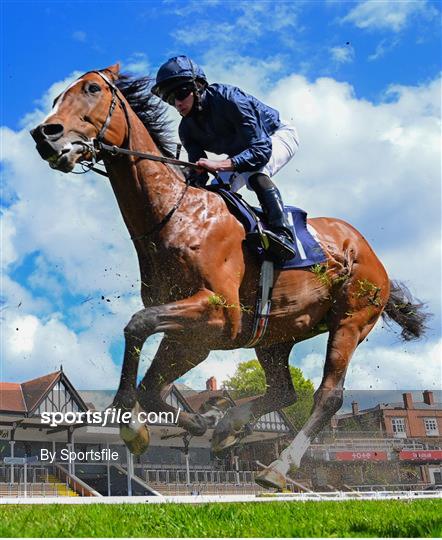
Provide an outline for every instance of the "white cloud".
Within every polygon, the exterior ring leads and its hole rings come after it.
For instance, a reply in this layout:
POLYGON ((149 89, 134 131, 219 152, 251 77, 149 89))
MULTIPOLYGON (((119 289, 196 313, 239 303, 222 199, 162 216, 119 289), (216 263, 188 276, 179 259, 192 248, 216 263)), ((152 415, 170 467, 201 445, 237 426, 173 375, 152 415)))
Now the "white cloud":
POLYGON ((86 42, 87 38, 87 36, 86 32, 80 30, 78 31, 73 32, 72 37, 74 40, 82 43, 86 42))
POLYGON ((399 44, 399 39, 395 38, 396 39, 382 39, 377 45, 374 52, 368 56, 368 61, 373 61, 377 60, 382 57, 399 44))
POLYGON ((400 347, 373 347, 369 345, 361 348, 356 352, 349 369, 348 378, 346 386, 353 389, 371 389, 378 390, 399 389, 442 389, 442 369, 441 365, 442 351, 442 341, 435 342, 428 343, 416 350, 416 346, 404 344, 400 347))
POLYGON ((298 6, 294 3, 273 3, 272 8, 272 13, 269 18, 269 7, 267 2, 251 2, 224 3, 224 15, 217 15, 216 28, 216 36, 214 32, 213 12, 209 11, 217 2, 212 5, 207 2, 202 2, 198 5, 203 7, 198 17, 194 17, 193 10, 190 5, 173 12, 184 17, 190 15, 189 24, 184 24, 173 32, 172 36, 175 40, 188 46, 200 43, 210 43, 211 50, 223 50, 223 54, 232 52, 233 48, 242 48, 255 42, 258 37, 272 33, 275 40, 280 41, 283 45, 294 47, 296 43, 295 39, 304 29, 301 25, 298 18, 298 6))
POLYGON ((1 227, 0 234, 2 254, 0 260, 0 269, 8 265, 16 260, 18 256, 14 246, 14 238, 16 234, 16 229, 12 220, 4 220, 1 227))
POLYGON ((147 55, 141 52, 137 52, 130 56, 126 63, 125 61, 122 66, 122 70, 130 73, 134 75, 143 76, 147 76, 150 70, 150 66, 147 55))
POLYGON ((195 389, 205 389, 205 382, 212 376, 216 377, 219 389, 223 382, 234 374, 239 363, 256 358, 256 354, 253 350, 241 349, 231 351, 212 351, 206 360, 198 366, 189 371, 186 375, 181 378, 180 381, 195 389))
POLYGON ((199 15, 203 13, 208 9, 215 7, 220 4, 220 0, 205 0, 203 3, 199 0, 189 0, 188 2, 184 3, 180 1, 172 0, 164 0, 164 6, 168 13, 176 15, 182 17, 199 15))
POLYGON ((119 379, 119 368, 115 365, 107 352, 96 339, 94 335, 79 336, 63 324, 57 314, 53 314, 46 322, 32 315, 6 317, 2 338, 2 358, 6 360, 3 366, 3 376, 9 381, 25 381, 56 370, 62 365, 73 384, 79 387, 95 388, 99 389, 116 387, 119 379))
MULTIPOLYGON (((187 46, 206 42, 212 40, 214 35, 213 32, 213 23, 210 21, 201 20, 190 27, 184 27, 176 29, 173 34, 173 38, 187 46)), ((230 42, 235 29, 234 25, 227 23, 217 23, 217 42, 230 42)))
MULTIPOLYGON (((441 364, 442 352, 442 340, 435 342, 427 343, 416 350, 416 346, 408 345, 383 347, 375 346, 369 343, 364 343, 359 346, 350 363, 344 385, 346 389, 359 390, 396 390, 425 389, 434 390, 442 388, 442 368, 441 364)), ((304 357, 298 365, 302 370, 305 376, 311 379, 317 389, 321 381, 324 362, 324 355, 313 353, 304 357)))
POLYGON ((335 46, 330 49, 330 53, 333 60, 334 61, 341 64, 353 62, 355 55, 353 47, 346 45, 348 46, 335 46))
POLYGON ((256 95, 263 95, 271 86, 271 80, 277 77, 278 73, 283 69, 284 65, 283 58, 277 55, 260 60, 253 59, 249 57, 243 57, 239 58, 232 54, 226 54, 221 62, 217 52, 212 51, 205 54, 202 66, 208 78, 209 82, 223 82, 245 88, 245 90, 256 95))
POLYGON ((404 29, 410 19, 420 15, 429 18, 434 17, 437 12, 426 0, 412 1, 382 0, 383 1, 366 0, 357 4, 341 21, 352 23, 359 28, 367 29, 390 30, 394 32, 398 32, 404 29))

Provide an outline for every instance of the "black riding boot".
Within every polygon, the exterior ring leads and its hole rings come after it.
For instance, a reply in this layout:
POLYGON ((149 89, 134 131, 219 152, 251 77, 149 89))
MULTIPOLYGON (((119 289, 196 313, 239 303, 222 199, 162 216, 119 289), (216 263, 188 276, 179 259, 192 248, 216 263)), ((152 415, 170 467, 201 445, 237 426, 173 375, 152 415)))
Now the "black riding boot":
POLYGON ((269 238, 270 244, 268 249, 273 255, 281 260, 288 260, 293 258, 296 254, 292 232, 287 216, 285 212, 280 192, 267 175, 258 172, 249 179, 250 186, 255 190, 259 201, 267 218, 270 231, 266 231, 269 238))

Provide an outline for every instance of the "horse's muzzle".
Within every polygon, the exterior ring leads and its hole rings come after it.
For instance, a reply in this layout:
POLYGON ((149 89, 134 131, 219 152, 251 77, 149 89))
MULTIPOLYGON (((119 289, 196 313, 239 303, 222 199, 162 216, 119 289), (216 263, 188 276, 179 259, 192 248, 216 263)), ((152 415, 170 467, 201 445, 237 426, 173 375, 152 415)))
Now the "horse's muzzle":
POLYGON ((64 127, 60 124, 41 124, 29 132, 36 143, 36 148, 42 158, 46 160, 58 155, 60 151, 60 147, 57 143, 64 133, 64 127))
POLYGON ((29 132, 33 138, 37 143, 43 140, 55 141, 59 139, 63 136, 64 132, 64 128, 62 124, 54 123, 56 124, 41 124, 34 129, 29 132))

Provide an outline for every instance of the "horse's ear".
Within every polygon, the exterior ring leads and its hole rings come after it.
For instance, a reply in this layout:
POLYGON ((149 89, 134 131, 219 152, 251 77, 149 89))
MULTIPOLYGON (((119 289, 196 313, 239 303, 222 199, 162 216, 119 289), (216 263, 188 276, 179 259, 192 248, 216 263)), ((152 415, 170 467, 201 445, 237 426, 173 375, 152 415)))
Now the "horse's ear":
POLYGON ((106 70, 103 71, 109 72, 111 76, 114 81, 118 79, 119 77, 120 68, 120 64, 118 63, 115 64, 104 69, 106 70))

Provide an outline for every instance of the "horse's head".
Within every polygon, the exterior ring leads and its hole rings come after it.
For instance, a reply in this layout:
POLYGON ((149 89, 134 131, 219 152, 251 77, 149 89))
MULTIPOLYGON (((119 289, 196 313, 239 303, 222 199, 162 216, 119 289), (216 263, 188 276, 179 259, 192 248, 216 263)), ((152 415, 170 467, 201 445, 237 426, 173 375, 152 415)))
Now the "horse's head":
POLYGON ((36 148, 43 159, 49 162, 52 168, 65 172, 70 172, 78 161, 89 160, 93 157, 93 141, 97 139, 104 140, 108 143, 120 146, 126 137, 127 127, 120 94, 114 84, 119 76, 119 66, 115 65, 100 71, 88 72, 74 82, 62 93, 55 99, 52 111, 41 124, 30 132, 36 143, 36 148))

